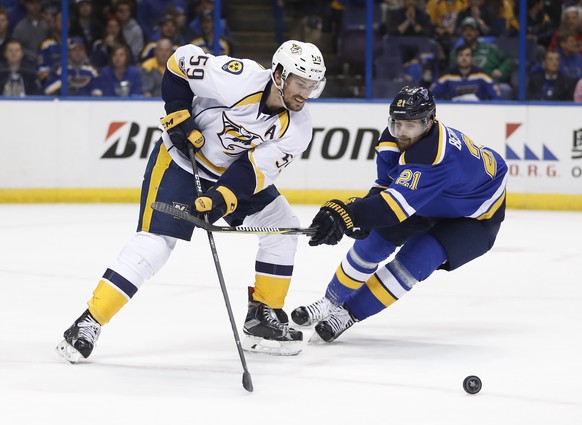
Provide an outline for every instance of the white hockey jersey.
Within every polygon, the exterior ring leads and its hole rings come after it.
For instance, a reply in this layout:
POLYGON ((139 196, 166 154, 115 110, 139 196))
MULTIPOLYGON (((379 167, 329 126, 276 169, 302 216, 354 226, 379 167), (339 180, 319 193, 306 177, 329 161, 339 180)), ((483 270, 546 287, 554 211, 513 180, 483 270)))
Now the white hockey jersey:
MULTIPOLYGON (((165 89, 163 97, 166 104, 172 101, 172 92, 179 93, 188 87, 194 95, 191 111, 195 121, 205 138, 205 145, 196 155, 201 177, 227 186, 238 196, 250 196, 273 184, 279 174, 290 162, 307 148, 312 136, 311 119, 306 105, 300 112, 289 111, 283 108, 270 115, 265 109, 265 103, 271 88, 271 72, 252 60, 210 55, 195 45, 185 45, 176 50, 168 62, 166 72, 172 73, 170 82, 176 86, 165 89), (227 173, 227 169, 237 162, 236 173, 227 173)), ((191 172, 190 161, 178 150, 173 148, 168 134, 164 131, 162 136, 173 160, 185 170, 191 172)))

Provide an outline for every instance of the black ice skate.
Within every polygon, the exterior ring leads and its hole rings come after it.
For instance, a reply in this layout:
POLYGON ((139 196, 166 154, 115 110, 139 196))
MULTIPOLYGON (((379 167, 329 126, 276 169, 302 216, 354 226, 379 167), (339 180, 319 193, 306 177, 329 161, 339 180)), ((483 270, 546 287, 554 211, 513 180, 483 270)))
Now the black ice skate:
POLYGON ((326 342, 332 342, 357 321, 344 304, 340 306, 336 307, 332 310, 330 315, 324 320, 319 322, 315 327, 315 331, 320 338, 326 342))
POLYGON ((291 317, 294 322, 299 325, 308 326, 321 321, 328 317, 332 309, 335 305, 326 297, 323 297, 308 305, 298 307, 291 312, 291 317))
POLYGON ((64 332, 64 339, 56 348, 57 353, 66 360, 72 363, 77 363, 81 357, 88 358, 92 351, 101 331, 101 326, 93 317, 87 309, 74 323, 73 325, 64 332))
POLYGON ((255 352, 273 355, 286 356, 296 355, 301 352, 303 336, 302 332, 289 327, 287 314, 281 309, 274 309, 258 301, 250 300, 247 314, 243 329, 245 336, 242 346, 245 351, 255 352))

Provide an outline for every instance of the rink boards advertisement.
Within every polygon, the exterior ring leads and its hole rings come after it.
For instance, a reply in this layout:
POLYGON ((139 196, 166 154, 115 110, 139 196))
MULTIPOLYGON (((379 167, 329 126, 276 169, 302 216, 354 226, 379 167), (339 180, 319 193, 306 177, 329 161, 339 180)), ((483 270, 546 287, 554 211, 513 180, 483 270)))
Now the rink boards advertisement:
MULTIPOLYGON (((148 156, 160 136, 159 118, 164 115, 163 103, 157 101, 5 101, 1 102, 4 120, 0 160, 0 202, 43 202, 64 201, 79 202, 112 201, 131 202, 137 200, 142 177, 148 156)), ((573 105, 471 104, 448 104, 437 105, 437 116, 444 124, 462 130, 477 143, 490 147, 506 158, 509 167, 508 200, 511 207, 523 208, 582 209, 582 107, 573 105)), ((283 171, 277 185, 292 201, 318 203, 330 197, 364 193, 373 184, 375 175, 374 148, 387 123, 388 105, 383 103, 315 102, 309 105, 314 126, 312 144, 283 171)))

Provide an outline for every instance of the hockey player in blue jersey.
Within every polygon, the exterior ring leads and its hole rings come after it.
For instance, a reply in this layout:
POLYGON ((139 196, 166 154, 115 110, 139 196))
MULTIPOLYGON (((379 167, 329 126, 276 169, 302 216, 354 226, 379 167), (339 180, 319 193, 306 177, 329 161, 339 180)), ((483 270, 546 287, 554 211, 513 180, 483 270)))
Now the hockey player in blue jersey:
POLYGON ((296 308, 290 316, 299 326, 316 323, 315 330, 324 341, 331 342, 355 323, 381 311, 395 302, 438 269, 453 270, 489 251, 494 243, 505 213, 505 195, 507 167, 501 156, 493 150, 477 144, 461 131, 446 126, 436 119, 436 106, 430 90, 420 87, 404 87, 390 105, 388 124, 377 147, 377 179, 374 186, 364 198, 353 198, 345 203, 336 199, 326 202, 312 221, 319 229, 309 242, 312 246, 337 244, 344 234, 357 239, 339 266, 329 284, 324 297, 311 304, 296 308), (391 262, 380 265, 399 248, 391 262))

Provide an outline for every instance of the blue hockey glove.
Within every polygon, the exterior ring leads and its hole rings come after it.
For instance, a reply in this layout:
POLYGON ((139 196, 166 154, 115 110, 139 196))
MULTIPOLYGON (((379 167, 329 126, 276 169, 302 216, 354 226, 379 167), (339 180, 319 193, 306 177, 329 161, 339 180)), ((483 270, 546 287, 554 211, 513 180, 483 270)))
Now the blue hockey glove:
POLYGON ((209 223, 213 223, 236 210, 238 201, 234 193, 229 189, 224 186, 217 186, 210 189, 194 200, 194 209, 198 216, 202 217, 207 214, 209 223))
POLYGON ((314 218, 310 226, 317 228, 316 234, 309 241, 309 246, 317 246, 322 244, 333 245, 337 244, 342 238, 346 230, 350 230, 354 228, 353 220, 348 207, 341 201, 335 199, 327 202, 320 209, 314 218))
POLYGON ((196 152, 202 148, 205 142, 205 138, 198 129, 189 111, 183 109, 171 113, 159 120, 167 132, 174 146, 188 156, 188 144, 192 144, 194 147, 196 152))

